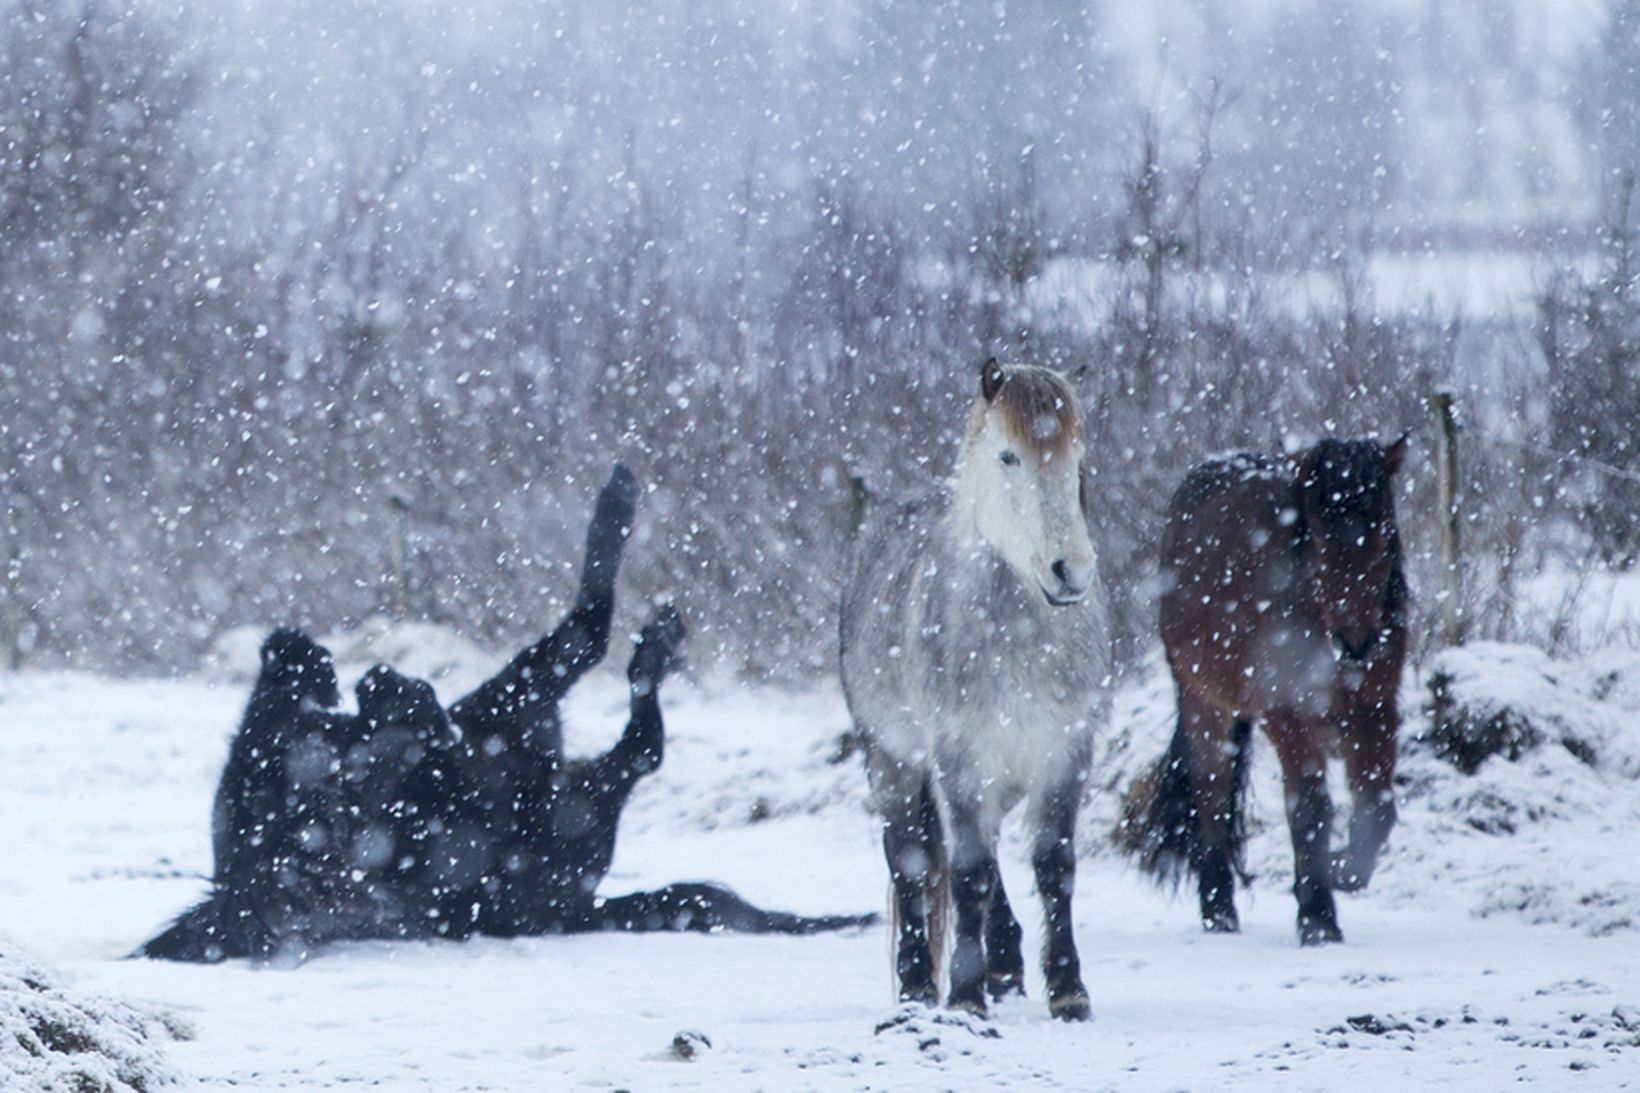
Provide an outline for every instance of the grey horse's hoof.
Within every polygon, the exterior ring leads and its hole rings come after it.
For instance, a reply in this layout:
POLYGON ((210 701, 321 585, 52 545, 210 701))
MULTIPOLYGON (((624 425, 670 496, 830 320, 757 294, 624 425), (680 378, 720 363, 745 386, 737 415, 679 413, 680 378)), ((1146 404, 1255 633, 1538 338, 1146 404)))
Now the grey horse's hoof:
POLYGON ((1091 1002, 1085 993, 1062 996, 1051 1000, 1049 1004, 1050 1014, 1057 1019, 1068 1022, 1086 1022, 1092 1019, 1091 1002))

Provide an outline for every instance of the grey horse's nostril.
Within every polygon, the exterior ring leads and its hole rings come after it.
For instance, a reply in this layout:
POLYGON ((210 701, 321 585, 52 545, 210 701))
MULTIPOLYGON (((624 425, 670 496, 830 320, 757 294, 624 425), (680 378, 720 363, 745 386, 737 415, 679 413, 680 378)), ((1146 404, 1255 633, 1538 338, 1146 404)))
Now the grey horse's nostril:
POLYGON ((1068 566, 1064 559, 1060 559, 1053 562, 1051 566, 1051 571, 1057 580, 1064 586, 1070 586, 1072 583, 1068 566))

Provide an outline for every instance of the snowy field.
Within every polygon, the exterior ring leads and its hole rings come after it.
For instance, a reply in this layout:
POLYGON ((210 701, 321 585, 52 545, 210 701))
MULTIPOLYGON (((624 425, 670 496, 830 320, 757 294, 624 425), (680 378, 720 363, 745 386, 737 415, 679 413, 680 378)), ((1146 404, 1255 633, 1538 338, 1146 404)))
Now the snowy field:
MULTIPOLYGON (((1154 668, 1125 682, 1084 819, 1076 924, 1096 1020, 1080 1027, 1049 1020, 1036 979, 1029 999, 997 1007, 991 1027, 930 1022, 875 1034, 892 1005, 885 928, 810 938, 603 935, 506 941, 359 944, 333 949, 300 967, 178 966, 121 958, 205 888, 210 795, 247 687, 233 648, 223 663, 192 679, 129 682, 50 672, 0 676, 1 931, 77 988, 169 1009, 194 1035, 167 1047, 171 1065, 206 1088, 448 1090, 1396 1089, 1436 1081, 1448 1089, 1640 1089, 1640 729, 1640 657, 1612 654, 1561 667, 1506 648, 1476 652, 1479 683, 1530 704, 1565 700, 1573 730, 1601 755, 1594 768, 1552 741, 1512 763, 1497 758, 1468 778, 1420 745, 1422 680, 1409 678, 1401 824, 1371 891, 1339 899, 1346 944, 1313 951, 1297 947, 1279 779, 1267 748, 1255 755, 1251 893, 1241 894, 1243 934, 1206 937, 1195 924, 1194 899, 1159 893, 1105 844, 1118 805, 1111 790, 1161 751, 1172 717, 1168 683, 1154 668), (685 1062, 671 1048, 680 1031, 700 1031, 712 1044, 685 1062)), ((798 693, 681 683, 668 685, 668 758, 633 798, 606 893, 686 879, 721 879, 764 906, 815 913, 883 908, 887 883, 858 761, 830 762, 847 715, 834 686, 798 693)), ((391 632, 376 645, 336 642, 348 687, 368 657, 386 656, 435 680, 448 700, 495 663, 459 644, 394 648, 391 632)), ((625 714, 620 680, 603 673, 586 682, 568 707, 570 747, 589 752, 613 741, 625 714)), ((1028 869, 1015 830, 1003 866, 1032 946, 1039 929, 1028 869)))

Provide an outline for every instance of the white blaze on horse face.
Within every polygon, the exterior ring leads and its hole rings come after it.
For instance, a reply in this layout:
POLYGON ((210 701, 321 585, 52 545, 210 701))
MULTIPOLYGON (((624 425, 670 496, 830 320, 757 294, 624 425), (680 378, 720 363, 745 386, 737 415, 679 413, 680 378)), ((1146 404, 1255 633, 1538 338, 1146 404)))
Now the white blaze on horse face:
MULTIPOLYGON (((1081 601, 1095 578, 1095 555, 1082 509, 1080 466, 1085 446, 1076 436, 1057 453, 1042 454, 1042 445, 1014 435, 1001 411, 983 402, 977 404, 962 450, 958 479, 957 510, 971 531, 997 552, 1028 587, 1038 590, 1051 605, 1064 606, 1081 601)), ((1051 417, 1037 424, 1039 428, 1058 429, 1058 422, 1051 417)))

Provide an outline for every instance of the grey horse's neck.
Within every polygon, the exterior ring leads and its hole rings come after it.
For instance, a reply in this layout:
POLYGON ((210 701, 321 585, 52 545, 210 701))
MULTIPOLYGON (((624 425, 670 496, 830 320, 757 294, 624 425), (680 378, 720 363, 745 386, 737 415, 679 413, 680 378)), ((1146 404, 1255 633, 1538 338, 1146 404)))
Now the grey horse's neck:
MULTIPOLYGON (((937 566, 936 575, 950 591, 945 607, 962 618, 978 621, 972 614, 976 611, 993 625, 1023 622, 1028 619, 1047 623, 1049 608, 1033 596, 1020 576, 982 535, 953 493, 949 506, 939 521, 930 545, 929 556, 937 566)), ((1005 629, 992 635, 993 639, 1026 635, 1005 629)))

